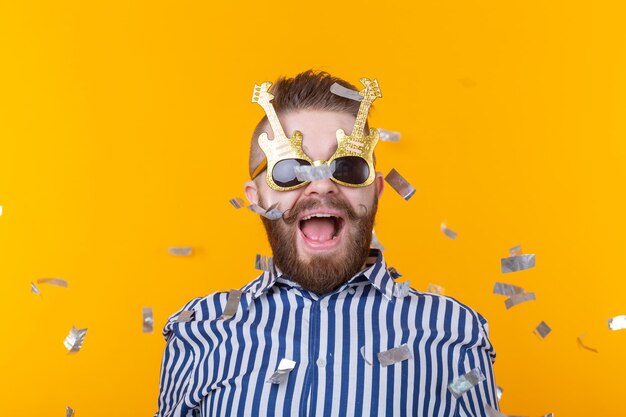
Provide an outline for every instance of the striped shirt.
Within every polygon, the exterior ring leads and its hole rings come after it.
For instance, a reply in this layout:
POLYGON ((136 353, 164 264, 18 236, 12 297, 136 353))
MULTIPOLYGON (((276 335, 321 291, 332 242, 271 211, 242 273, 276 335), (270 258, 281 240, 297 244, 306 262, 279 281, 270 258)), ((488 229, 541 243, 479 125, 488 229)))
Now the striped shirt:
POLYGON ((230 292, 220 292, 192 300, 170 318, 164 328, 167 343, 162 362, 157 417, 236 416, 416 416, 424 417, 488 416, 485 403, 498 410, 492 366, 496 356, 489 340, 486 320, 472 309, 449 297, 416 291, 395 281, 389 273, 382 255, 378 254, 374 263, 331 293, 319 296, 306 290, 275 269, 266 272, 244 287, 236 314, 231 318, 221 318, 230 292), (447 385, 477 367, 486 378, 458 398, 453 396, 447 385), (283 358, 295 361, 295 367, 278 383, 268 382, 283 358), (379 354, 398 347, 409 355, 400 356, 397 362, 389 364, 379 354), (189 321, 178 320, 182 312, 193 315, 189 321))

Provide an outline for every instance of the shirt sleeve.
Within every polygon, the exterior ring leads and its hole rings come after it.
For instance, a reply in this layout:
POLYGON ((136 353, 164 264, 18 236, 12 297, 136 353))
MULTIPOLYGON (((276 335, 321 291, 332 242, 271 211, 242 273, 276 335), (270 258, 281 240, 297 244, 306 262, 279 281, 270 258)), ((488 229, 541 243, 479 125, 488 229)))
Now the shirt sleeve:
POLYGON ((495 361, 495 351, 488 337, 488 323, 481 315, 475 313, 478 336, 477 341, 467 349, 465 351, 460 361, 460 366, 459 375, 462 375, 476 368, 480 370, 485 377, 485 380, 475 386, 464 394, 458 399, 457 410, 455 416, 462 417, 490 417, 486 406, 487 404, 495 410, 499 410, 496 394, 496 389, 493 371, 493 364, 495 361))
MULTIPOLYGON (((195 299, 188 303, 181 309, 170 317, 163 330, 163 334, 167 342, 163 356, 161 367, 160 380, 160 386, 158 400, 158 410, 153 417, 172 417, 180 415, 180 412, 176 412, 184 401, 184 398, 192 371, 194 359, 192 351, 176 335, 173 327, 180 324, 177 322, 179 313, 185 310, 193 310, 193 307, 199 299, 195 299)), ((187 411, 183 414, 187 415, 187 411)))

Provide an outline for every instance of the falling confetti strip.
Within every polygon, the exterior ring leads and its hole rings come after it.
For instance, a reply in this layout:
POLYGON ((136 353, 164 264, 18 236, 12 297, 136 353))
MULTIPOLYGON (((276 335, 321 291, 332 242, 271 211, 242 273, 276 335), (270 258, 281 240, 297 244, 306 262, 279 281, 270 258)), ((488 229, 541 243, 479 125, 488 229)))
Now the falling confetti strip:
POLYGON ((71 407, 67 406, 66 407, 66 417, 73 417, 74 415, 74 411, 71 407))
POLYGON ((375 249, 377 249, 381 251, 384 251, 384 247, 382 245, 379 241, 376 235, 374 230, 372 230, 372 237, 371 244, 370 246, 375 249))
POLYGON ((493 290, 493 294, 500 295, 511 296, 523 293, 524 289, 520 287, 514 285, 498 282, 496 282, 493 290))
POLYGON ((41 293, 38 287, 32 282, 31 283, 31 291, 32 293, 37 295, 41 295, 41 293))
POLYGON ((187 322, 192 321, 195 315, 195 311, 189 310, 183 310, 178 316, 177 318, 177 322, 187 322))
POLYGON ((550 333, 552 329, 543 321, 535 328, 534 333, 543 339, 544 338, 550 333))
POLYGON ((231 290, 228 296, 227 303, 220 318, 223 319, 229 319, 236 315, 239 305, 242 292, 241 290, 231 290))
POLYGON ((265 271, 270 271, 272 267, 273 260, 272 257, 268 257, 263 255, 257 254, 255 260, 255 269, 265 271))
POLYGON ((88 328, 81 329, 77 329, 74 325, 65 339, 64 342, 65 347, 69 350, 70 353, 74 353, 78 352, 81 348, 88 328))
POLYGON ((360 351, 361 355, 365 361, 367 365, 372 366, 372 359, 368 354, 366 350, 366 346, 364 344, 362 347, 361 345, 360 351))
POLYGON ((442 295, 444 294, 444 289, 443 287, 436 284, 430 283, 427 288, 427 291, 425 292, 442 295))
POLYGON ((330 90, 333 94, 349 99, 356 101, 362 101, 364 97, 357 91, 347 88, 335 82, 330 88, 330 90))
POLYGON ((585 336, 586 335, 581 335, 577 337, 577 343, 580 349, 581 348, 595 353, 599 353, 597 349, 593 348, 590 347, 585 344, 583 340, 585 336))
POLYGON ((386 130, 384 129, 378 128, 379 136, 382 141, 395 142, 399 142, 401 137, 400 132, 386 130))
POLYGON ((388 366, 400 362, 407 360, 414 359, 411 351, 407 344, 404 344, 400 346, 383 352, 379 352, 377 355, 379 361, 382 366, 388 366))
POLYGON ((289 373, 295 368, 296 362, 288 359, 283 358, 280 362, 276 370, 270 377, 266 382, 274 384, 279 384, 287 380, 289 373))
POLYGON ((454 240, 457 236, 457 233, 454 231, 448 228, 445 222, 442 222, 440 226, 443 233, 449 238, 454 240))
POLYGON ((507 309, 509 309, 515 306, 528 301, 535 300, 536 300, 535 294, 531 292, 524 292, 526 293, 515 294, 505 300, 505 305, 507 309))
POLYGON ((58 286, 66 288, 68 288, 68 284, 66 280, 58 278, 41 278, 36 281, 41 284, 46 284, 58 286))
POLYGON ((528 269, 535 267, 535 254, 527 254, 525 255, 519 255, 513 256, 506 258, 501 258, 501 272, 504 273, 516 272, 528 269))
POLYGON ((299 181, 314 181, 326 179, 331 178, 333 174, 333 171, 330 166, 326 164, 324 164, 317 166, 295 166, 294 169, 296 176, 299 181))
POLYGON ((503 388, 499 386, 496 386, 496 396, 499 402, 501 400, 503 393, 503 388))
POLYGON ((509 249, 509 252, 511 256, 521 255, 522 249, 521 245, 517 245, 509 249))
POLYGON ((244 200, 238 197, 236 197, 229 200, 230 204, 237 209, 241 208, 245 206, 245 204, 244 200))
POLYGON ((153 333, 154 329, 153 311, 151 307, 144 307, 142 308, 143 320, 143 332, 146 333, 153 333))
POLYGON ((283 213, 275 207, 278 205, 276 204, 272 206, 266 210, 255 204, 247 206, 248 209, 270 220, 277 220, 282 218, 283 213))
POLYGON ((387 175, 385 179, 389 184, 401 197, 407 201, 414 195, 416 191, 414 187, 405 179, 393 168, 387 175))
POLYGON ((392 267, 391 266, 388 270, 388 271, 392 278, 396 279, 397 278, 401 277, 402 275, 396 268, 392 267))
POLYGON ((460 398, 463 394, 471 389, 479 383, 486 379, 482 373, 479 368, 474 368, 469 372, 461 376, 447 386, 449 390, 455 398, 460 398))
POLYGON ((398 298, 403 298, 409 295, 410 291, 410 280, 409 282, 408 280, 400 283, 395 282, 393 289, 393 295, 398 298))
POLYGON ((193 248, 191 247, 172 247, 168 248, 168 253, 175 256, 191 256, 193 253, 193 248))

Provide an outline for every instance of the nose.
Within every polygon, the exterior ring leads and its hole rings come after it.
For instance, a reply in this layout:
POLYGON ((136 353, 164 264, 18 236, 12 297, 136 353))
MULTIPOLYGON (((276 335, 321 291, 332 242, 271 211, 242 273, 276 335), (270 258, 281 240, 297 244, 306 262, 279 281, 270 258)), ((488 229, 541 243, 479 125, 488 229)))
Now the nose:
POLYGON ((325 196, 329 194, 337 194, 339 190, 338 189, 338 184, 327 178, 319 180, 314 180, 308 183, 305 187, 304 192, 305 196, 314 196, 321 197, 325 196))

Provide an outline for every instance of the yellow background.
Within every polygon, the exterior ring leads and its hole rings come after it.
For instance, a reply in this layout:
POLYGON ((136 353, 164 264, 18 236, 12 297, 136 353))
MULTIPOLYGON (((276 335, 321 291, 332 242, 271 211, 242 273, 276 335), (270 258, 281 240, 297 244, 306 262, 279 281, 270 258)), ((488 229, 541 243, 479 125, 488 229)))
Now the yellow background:
POLYGON ((540 416, 553 410, 556 416, 625 416, 624 390, 626 331, 609 331, 606 319, 626 312, 626 286, 624 278, 626 123, 626 16, 619 2, 459 0, 428 2, 220 2, 46 2, 4 1, 0 6, 0 200, 0 256, 2 339, 0 346, 1 416, 63 416, 69 404, 79 417, 151 415, 155 410, 163 340, 159 332, 167 317, 192 297, 241 286, 256 276, 254 254, 270 254, 260 222, 250 211, 231 208, 227 200, 243 194, 249 136, 263 109, 250 102, 253 84, 311 68, 322 69, 357 83, 360 76, 378 77, 383 94, 371 118, 372 125, 402 132, 401 143, 381 143, 377 149, 380 170, 386 173, 395 166, 418 190, 408 203, 388 187, 381 201, 376 230, 388 260, 420 291, 434 282, 487 317, 498 357, 495 367, 497 383, 505 389, 500 406, 508 414, 540 416), (503 276, 499 261, 516 244, 537 256, 537 268, 503 276), (506 310, 503 297, 491 294, 496 280, 516 284, 537 294, 537 300, 506 310), (82 351, 69 356, 62 343, 72 325, 89 328, 82 351), (69 289, 40 285, 42 296, 31 295, 29 283, 43 277, 61 277, 69 281, 69 289), (156 333, 142 334, 142 309, 153 306, 156 333), (168 255, 169 246, 194 246, 195 254, 187 258, 168 255), (531 332, 542 319, 554 329, 544 341, 531 332), (448 240, 439 229, 443 219, 459 236, 448 240), (575 339, 581 334, 597 354, 579 348, 575 339))

